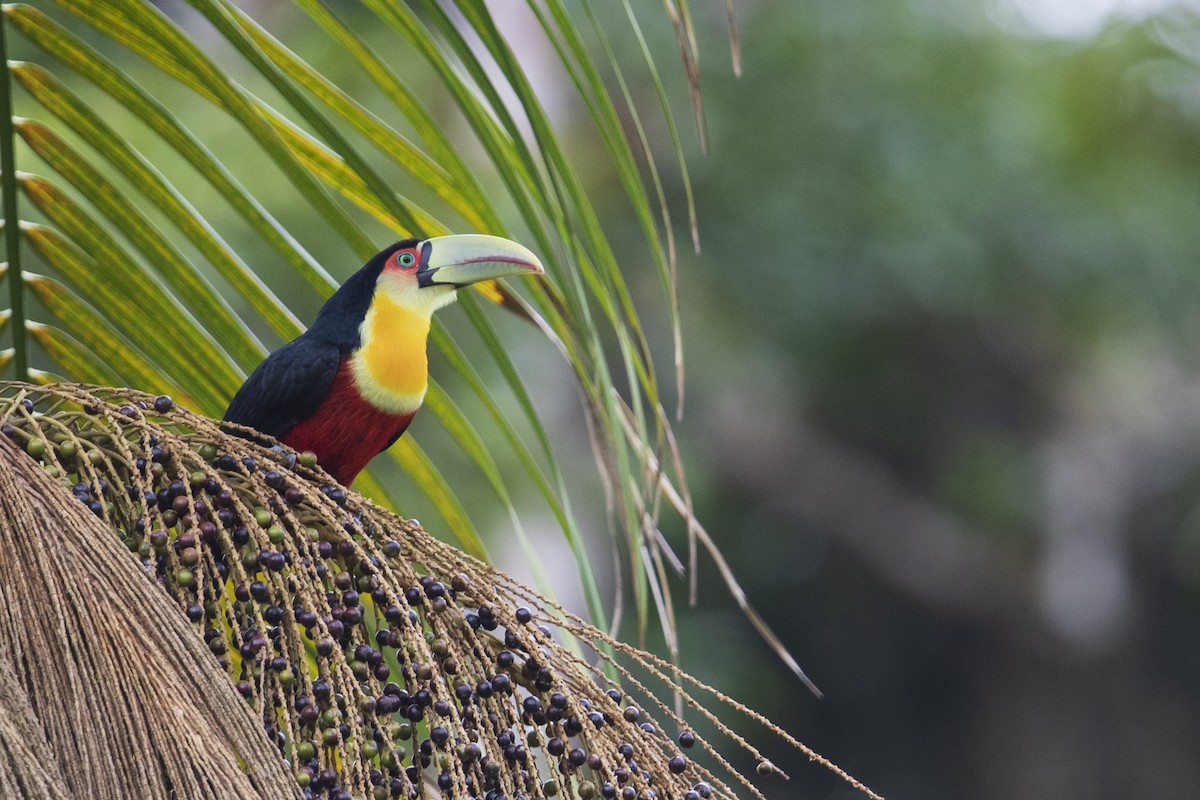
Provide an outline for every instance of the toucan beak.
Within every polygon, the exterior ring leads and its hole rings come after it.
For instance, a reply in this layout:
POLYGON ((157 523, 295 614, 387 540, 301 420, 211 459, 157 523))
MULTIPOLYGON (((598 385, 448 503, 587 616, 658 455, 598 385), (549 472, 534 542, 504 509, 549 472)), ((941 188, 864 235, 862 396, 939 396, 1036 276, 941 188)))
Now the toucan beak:
POLYGON ((500 237, 477 234, 459 234, 432 238, 421 242, 419 246, 421 261, 416 274, 420 287, 443 285, 460 287, 485 280, 514 275, 543 275, 544 268, 536 256, 524 246, 500 237))

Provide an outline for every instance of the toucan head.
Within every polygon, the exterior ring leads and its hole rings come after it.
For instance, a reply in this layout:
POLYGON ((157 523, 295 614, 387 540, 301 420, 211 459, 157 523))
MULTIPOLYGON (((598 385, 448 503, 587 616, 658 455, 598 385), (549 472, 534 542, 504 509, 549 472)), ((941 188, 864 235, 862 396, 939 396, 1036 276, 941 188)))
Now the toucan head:
POLYGON ((380 254, 385 259, 376 287, 407 307, 431 313, 455 300, 457 289, 477 282, 513 275, 542 275, 544 269, 537 257, 522 245, 500 237, 478 234, 458 234, 431 238, 423 240, 409 239, 397 243, 380 254))

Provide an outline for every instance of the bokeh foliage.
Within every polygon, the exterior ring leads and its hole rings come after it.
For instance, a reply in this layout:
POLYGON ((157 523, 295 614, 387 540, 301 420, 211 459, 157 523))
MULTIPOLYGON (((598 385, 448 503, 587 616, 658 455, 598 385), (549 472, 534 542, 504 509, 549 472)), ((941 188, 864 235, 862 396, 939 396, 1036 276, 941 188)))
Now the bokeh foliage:
MULTIPOLYGON (((834 757, 849 758, 883 795, 901 797, 1116 797, 1196 793, 1200 674, 1194 631, 1200 600, 1196 575, 1196 357, 1198 141, 1195 4, 1173 3, 1141 21, 1113 17, 1085 35, 1067 38, 1034 26, 1018 9, 1098 3, 755 3, 742 18, 743 76, 737 80, 714 68, 704 74, 712 157, 692 160, 703 249, 681 293, 689 352, 689 418, 680 429, 699 517, 715 532, 748 591, 827 696, 818 702, 793 689, 760 646, 738 635, 713 650, 711 636, 734 621, 714 592, 702 596, 702 614, 681 621, 684 663, 704 652, 713 671, 765 707, 793 709, 792 724, 834 757)), ((836 788, 813 775, 813 796, 835 796, 836 788)), ((719 17, 701 28, 701 41, 721 34, 719 17)))

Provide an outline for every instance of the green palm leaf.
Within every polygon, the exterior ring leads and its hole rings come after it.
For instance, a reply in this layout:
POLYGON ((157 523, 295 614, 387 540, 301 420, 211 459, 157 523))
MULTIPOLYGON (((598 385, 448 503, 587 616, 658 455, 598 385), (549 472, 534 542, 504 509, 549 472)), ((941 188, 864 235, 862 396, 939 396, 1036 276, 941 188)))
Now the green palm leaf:
MULTIPOLYGON (((672 625, 668 567, 678 560, 664 547, 662 509, 678 514, 694 545, 696 530, 667 412, 669 395, 682 402, 682 355, 672 218, 646 127, 612 48, 589 6, 577 22, 559 0, 530 5, 591 122, 640 230, 641 245, 621 244, 619 260, 567 145, 553 125, 514 51, 484 4, 365 0, 361 7, 295 0, 311 27, 370 83, 353 91, 324 75, 250 16, 224 0, 188 0, 227 55, 220 62, 192 31, 144 0, 60 0, 58 18, 24 4, 4 6, 2 23, 20 34, 21 61, 4 61, 0 129, 10 306, 0 364, 19 377, 48 373, 170 392, 206 414, 219 415, 240 381, 265 353, 261 338, 288 339, 338 281, 393 236, 471 229, 523 239, 544 259, 548 279, 515 292, 501 284, 481 287, 483 296, 535 322, 522 336, 543 335, 574 374, 643 628, 655 616, 672 625), (671 384, 662 385, 644 318, 666 319, 674 349, 671 384), (642 271, 662 287, 658 308, 641 309, 629 284, 642 271), (421 91, 387 54, 399 49, 422 83, 421 91), (447 131, 446 117, 461 121, 458 138, 447 131), (586 41, 581 20, 596 33, 597 47, 586 41), (11 87, 20 86, 17 113, 10 108, 11 87), (24 218, 16 213, 18 188, 26 198, 24 218)), ((479 530, 492 513, 507 515, 521 536, 517 486, 530 487, 558 524, 577 562, 592 618, 602 627, 609 613, 587 558, 556 448, 546 431, 530 387, 494 327, 494 310, 467 296, 461 303, 475 337, 463 347, 439 321, 431 339, 467 398, 434 385, 427 412, 491 493, 469 503, 443 475, 434 450, 406 435, 390 454, 468 553, 486 553, 479 530), (484 412, 474 421, 463 408, 468 400, 484 412)), ((652 79, 688 199, 688 225, 696 231, 681 138, 639 22, 627 3, 628 20, 652 79)), ((687 3, 666 3, 699 119, 698 59, 687 3)), ((380 470, 364 477, 362 488, 381 501, 389 495, 380 470)))

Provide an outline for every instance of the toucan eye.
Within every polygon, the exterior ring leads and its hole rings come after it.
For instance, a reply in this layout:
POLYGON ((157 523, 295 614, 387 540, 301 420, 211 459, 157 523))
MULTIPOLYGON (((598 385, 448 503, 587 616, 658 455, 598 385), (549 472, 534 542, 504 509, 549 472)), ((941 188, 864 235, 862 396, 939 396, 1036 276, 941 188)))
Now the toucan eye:
POLYGON ((416 261, 416 256, 410 252, 402 252, 397 258, 398 264, 403 267, 411 267, 416 261))

